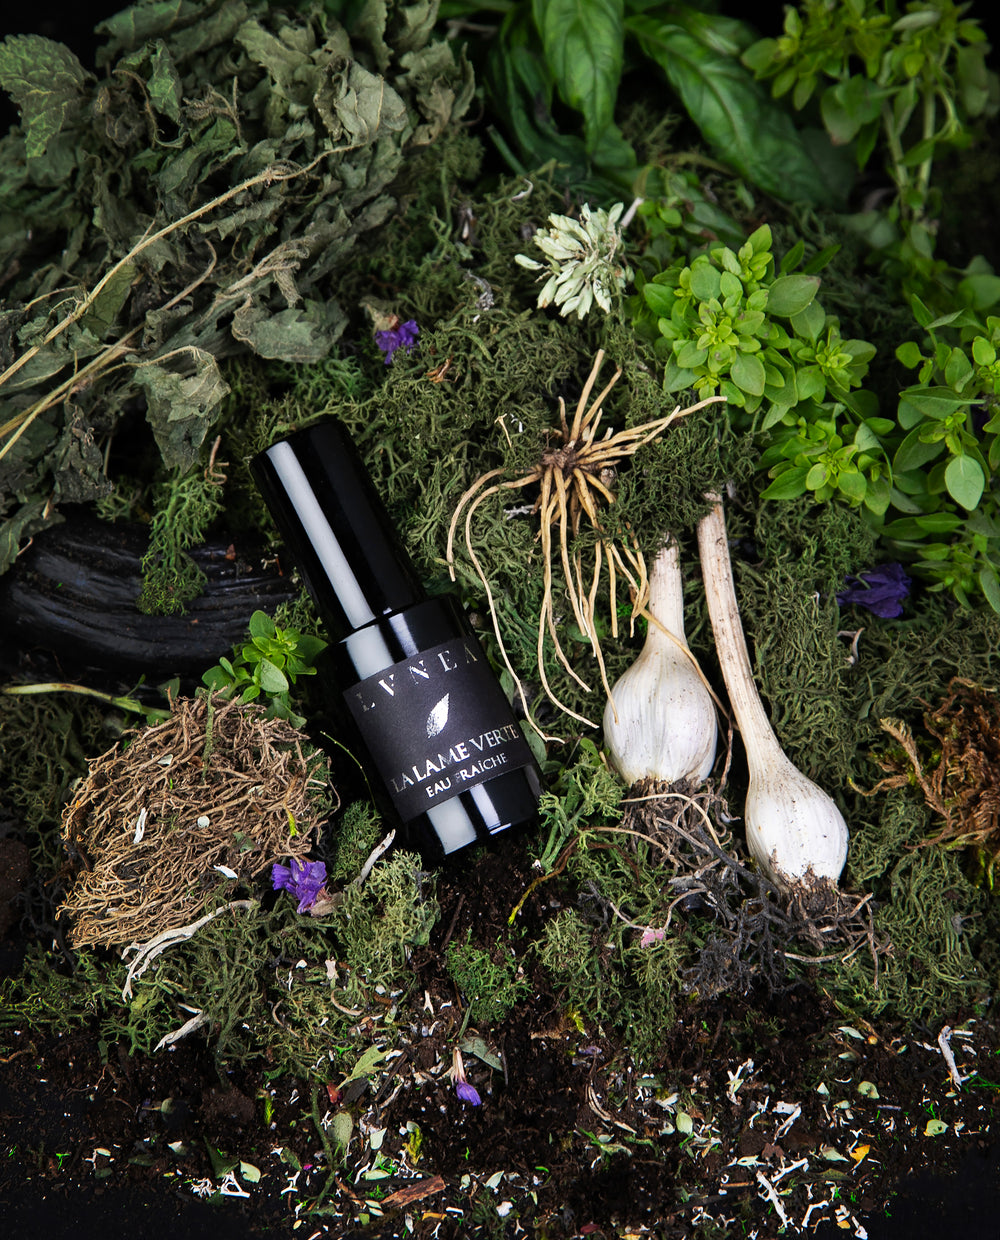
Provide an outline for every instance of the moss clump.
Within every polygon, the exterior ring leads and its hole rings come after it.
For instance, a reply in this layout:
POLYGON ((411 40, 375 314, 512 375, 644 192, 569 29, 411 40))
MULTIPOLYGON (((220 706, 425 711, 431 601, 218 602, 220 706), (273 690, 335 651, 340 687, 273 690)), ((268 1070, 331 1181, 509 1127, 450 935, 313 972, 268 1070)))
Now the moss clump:
POLYGON ((170 717, 159 724, 129 733, 116 747, 96 759, 65 813, 63 833, 69 855, 83 864, 59 913, 71 922, 71 939, 75 946, 141 943, 190 922, 214 904, 231 898, 236 885, 252 881, 283 857, 306 858, 318 820, 330 809, 329 759, 311 748, 306 737, 285 720, 268 718, 264 709, 222 696, 173 700, 170 717))
POLYGON ((332 856, 328 862, 328 875, 331 886, 341 882, 346 883, 357 878, 384 831, 381 821, 373 806, 369 802, 355 801, 350 804, 338 818, 332 828, 330 849, 332 856))
POLYGON ((471 1022, 478 1024, 494 1025, 503 1020, 517 1003, 530 991, 530 985, 524 977, 519 975, 514 961, 501 943, 488 951, 471 944, 469 931, 465 943, 451 943, 447 949, 446 964, 449 973, 467 1001, 471 1022))
POLYGON ((441 914, 435 892, 435 877, 423 869, 420 856, 400 849, 377 863, 361 887, 351 883, 344 890, 334 910, 323 922, 336 936, 347 965, 366 985, 404 989, 412 979, 406 966, 413 947, 428 945, 432 928, 441 914))

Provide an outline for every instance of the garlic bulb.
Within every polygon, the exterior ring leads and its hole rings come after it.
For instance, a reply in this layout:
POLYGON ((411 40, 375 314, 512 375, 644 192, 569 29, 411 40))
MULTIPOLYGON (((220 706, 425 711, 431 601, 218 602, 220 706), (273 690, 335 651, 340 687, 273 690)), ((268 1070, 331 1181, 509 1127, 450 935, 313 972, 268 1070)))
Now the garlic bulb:
POLYGON ((782 750, 756 690, 737 604, 723 510, 717 496, 709 496, 714 508, 699 522, 698 539, 708 606, 721 669, 746 751, 750 779, 745 811, 746 836, 750 851, 770 878, 781 887, 808 885, 813 878, 837 882, 846 861, 849 830, 833 799, 796 768, 782 750))
POLYGON ((717 731, 715 707, 687 649, 684 632, 682 585, 677 545, 672 543, 659 552, 650 575, 648 611, 657 623, 649 623, 647 639, 637 659, 615 684, 603 715, 604 737, 613 764, 629 785, 646 776, 672 783, 682 779, 703 780, 711 770, 715 758, 717 731))

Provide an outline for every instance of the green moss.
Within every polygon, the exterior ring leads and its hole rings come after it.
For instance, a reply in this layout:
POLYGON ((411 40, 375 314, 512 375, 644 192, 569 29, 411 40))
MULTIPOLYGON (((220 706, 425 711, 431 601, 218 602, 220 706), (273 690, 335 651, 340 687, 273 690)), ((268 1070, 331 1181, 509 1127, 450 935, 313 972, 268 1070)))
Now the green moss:
POLYGON ((426 946, 440 913, 436 898, 434 877, 422 869, 420 857, 400 849, 377 864, 361 888, 350 883, 344 890, 343 898, 332 914, 322 921, 336 937, 342 952, 341 958, 366 984, 391 989, 406 988, 413 981, 407 967, 410 950, 417 946, 426 946))
POLYGON ((564 988, 568 1003, 587 1019, 599 1020, 607 1015, 614 1000, 611 989, 602 973, 595 948, 595 932, 573 908, 565 908, 545 924, 539 948, 540 960, 560 986, 564 988))
POLYGON ((471 944, 469 932, 465 943, 450 943, 446 955, 446 968, 467 1001, 472 1023, 494 1025, 503 1020, 522 997, 530 992, 530 985, 527 980, 517 975, 516 965, 505 947, 499 943, 489 951, 471 944))
POLYGON ((364 864, 384 832, 381 821, 371 804, 367 802, 357 801, 350 804, 338 818, 332 830, 333 840, 333 858, 328 867, 328 875, 331 884, 346 883, 357 878, 364 864))

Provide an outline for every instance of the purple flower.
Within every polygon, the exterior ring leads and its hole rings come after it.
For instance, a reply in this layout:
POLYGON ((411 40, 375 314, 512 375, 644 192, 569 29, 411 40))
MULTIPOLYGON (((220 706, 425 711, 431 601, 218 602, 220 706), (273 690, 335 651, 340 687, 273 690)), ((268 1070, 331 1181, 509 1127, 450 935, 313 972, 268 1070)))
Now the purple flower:
POLYGON ((460 1050, 456 1047, 453 1051, 453 1064, 451 1075, 455 1085, 456 1093, 459 1099, 474 1106, 482 1106, 482 1100, 476 1089, 466 1080, 463 1058, 460 1050))
POLYGON ((473 1086, 465 1080, 456 1080, 455 1085, 456 1093, 460 1100, 467 1102, 474 1106, 478 1106, 482 1105, 480 1096, 474 1086, 473 1086))
POLYGON ((375 340, 378 347, 385 355, 385 365, 390 364, 397 349, 402 348, 409 352, 413 350, 419 330, 418 324, 412 319, 397 325, 394 329, 375 331, 375 340))
POLYGON ((319 897, 325 885, 327 876, 325 864, 321 862, 300 862, 293 858, 289 867, 276 863, 272 866, 272 885, 275 890, 286 890, 299 900, 297 912, 303 913, 309 910, 319 897))
POLYGON ((855 604, 863 607, 883 619, 899 617, 903 610, 903 600, 908 597, 911 581, 899 563, 889 563, 855 576, 850 576, 845 579, 849 588, 836 595, 839 605, 855 604))

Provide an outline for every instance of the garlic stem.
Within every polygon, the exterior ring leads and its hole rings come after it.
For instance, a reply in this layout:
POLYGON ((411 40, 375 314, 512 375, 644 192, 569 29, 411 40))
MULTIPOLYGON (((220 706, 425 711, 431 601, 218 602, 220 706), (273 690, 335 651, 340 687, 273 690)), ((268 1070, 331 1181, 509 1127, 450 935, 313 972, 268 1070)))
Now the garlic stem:
POLYGON ((738 608, 723 509, 719 496, 709 495, 712 507, 698 525, 698 539, 707 603, 715 639, 720 666, 746 752, 750 778, 745 813, 748 846, 762 868, 781 887, 808 885, 815 879, 837 882, 846 860, 848 829, 833 799, 797 769, 784 753, 757 692, 738 608))
POLYGON ((668 633, 673 634, 686 649, 684 619, 683 588, 680 567, 679 547, 672 539, 657 555, 649 581, 648 611, 668 633))
POLYGON ((698 542, 708 607, 722 673, 751 767, 759 767, 784 755, 757 691, 736 598, 724 513, 721 502, 717 501, 698 525, 698 542))

